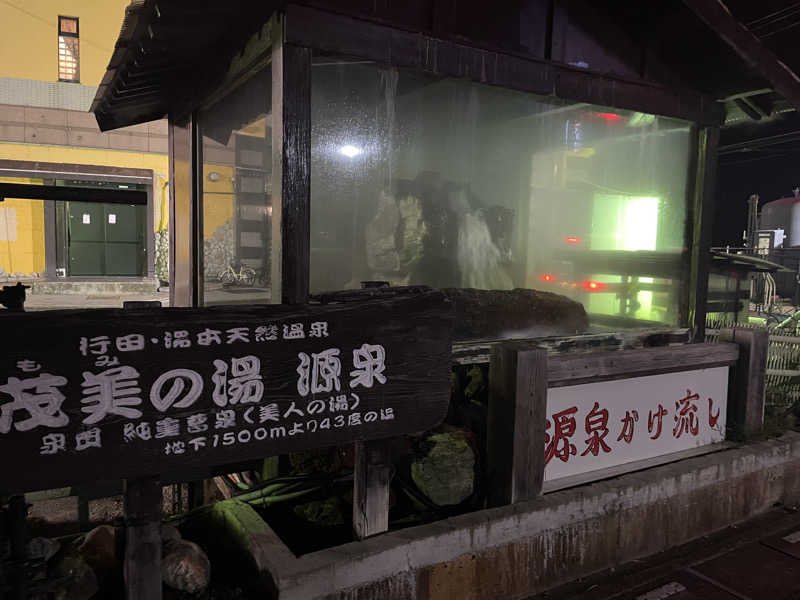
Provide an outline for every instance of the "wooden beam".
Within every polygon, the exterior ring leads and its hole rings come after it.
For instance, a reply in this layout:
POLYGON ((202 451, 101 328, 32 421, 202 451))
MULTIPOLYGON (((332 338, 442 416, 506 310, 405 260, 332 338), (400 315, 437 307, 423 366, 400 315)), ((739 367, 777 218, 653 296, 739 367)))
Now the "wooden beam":
POLYGON ((359 540, 388 530, 389 495, 392 465, 390 457, 390 440, 376 440, 355 442, 353 504, 353 527, 355 535, 359 540))
POLYGON ((528 345, 510 342, 492 347, 490 370, 490 392, 487 428, 487 454, 489 485, 488 501, 490 506, 498 506, 530 500, 541 494, 544 475, 545 428, 548 378, 548 365, 547 350, 540 348, 532 348, 528 345))
POLYGON ((722 0, 683 0, 685 5, 713 30, 750 66, 754 68, 772 84, 775 90, 785 97, 796 109, 800 109, 800 77, 791 69, 760 41, 758 37, 737 20, 722 0))
POLYGON ((765 399, 765 380, 769 339, 769 333, 764 329, 729 328, 720 330, 719 340, 737 343, 741 349, 739 358, 731 374, 729 390, 728 429, 737 437, 748 438, 759 434, 763 427, 765 399))
POLYGON ((285 42, 340 55, 366 59, 393 66, 426 71, 445 77, 465 78, 480 83, 576 101, 658 114, 711 125, 720 124, 724 121, 724 107, 711 97, 694 91, 656 85, 642 81, 588 71, 580 68, 526 56, 485 50, 424 35, 292 4, 287 7, 285 42))
POLYGON ((125 585, 125 599, 130 600, 146 599, 151 600, 162 600, 161 549, 162 544, 160 532, 162 500, 162 490, 158 477, 145 477, 139 479, 125 480, 124 497, 124 514, 126 530, 124 560, 123 568, 125 585))
POLYGON ((705 338, 705 325, 709 270, 711 261, 710 253, 715 196, 719 127, 700 127, 697 133, 695 156, 693 157, 690 188, 691 192, 688 218, 691 218, 690 259, 688 263, 689 271, 688 306, 688 324, 693 330, 693 341, 702 342, 705 338))
POLYGON ((754 106, 749 103, 746 98, 739 98, 734 101, 737 106, 749 117, 754 120, 760 120, 763 116, 759 110, 754 106))
POLYGON ((657 374, 732 365, 739 359, 739 346, 731 343, 719 343, 715 344, 689 344, 663 347, 611 352, 576 354, 569 354, 550 357, 548 363, 548 387, 570 386, 595 381, 647 376, 657 374))
POLYGON ((285 304, 302 304, 308 301, 310 270, 310 168, 311 124, 310 104, 311 84, 311 49, 283 43, 276 41, 273 52, 273 115, 279 115, 281 125, 273 127, 273 176, 273 222, 280 226, 279 235, 272 238, 280 241, 280 252, 276 255, 273 251, 273 298, 280 297, 285 304), (279 264, 281 273, 275 272, 279 264))
POLYGON ((90 188, 27 184, 0 183, 0 199, 11 198, 49 200, 92 202, 127 204, 147 204, 147 193, 143 191, 108 188, 90 188))
POLYGON ((169 186, 169 242, 170 246, 169 259, 169 277, 170 307, 193 307, 198 305, 199 295, 196 262, 197 264, 195 237, 202 235, 202 230, 195 228, 199 218, 197 207, 193 194, 195 173, 197 168, 196 149, 193 145, 195 122, 191 120, 179 123, 170 117, 169 126, 169 163, 170 167, 169 186))

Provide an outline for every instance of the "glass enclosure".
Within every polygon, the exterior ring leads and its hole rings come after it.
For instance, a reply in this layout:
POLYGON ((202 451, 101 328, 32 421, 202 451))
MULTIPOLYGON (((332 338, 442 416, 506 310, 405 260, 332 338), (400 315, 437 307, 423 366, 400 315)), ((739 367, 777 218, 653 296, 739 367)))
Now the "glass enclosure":
POLYGON ((199 114, 199 121, 202 138, 202 246, 203 304, 208 305, 240 303, 263 303, 272 301, 270 274, 273 235, 271 181, 272 157, 271 70, 269 65, 199 114))
POLYGON ((372 63, 317 57, 312 70, 311 293, 359 287, 361 281, 385 281, 395 285, 424 284, 439 288, 534 289, 564 295, 583 304, 594 328, 678 324, 682 274, 680 265, 685 248, 686 190, 690 145, 690 123, 647 114, 569 102, 417 72, 388 68, 372 63))

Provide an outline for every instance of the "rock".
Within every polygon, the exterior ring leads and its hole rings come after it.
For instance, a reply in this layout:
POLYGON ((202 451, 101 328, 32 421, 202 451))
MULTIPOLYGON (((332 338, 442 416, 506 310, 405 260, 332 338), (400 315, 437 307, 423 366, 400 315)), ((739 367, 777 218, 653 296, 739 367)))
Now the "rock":
POLYGON ((166 228, 155 233, 155 273, 160 281, 169 281, 169 229, 166 228))
POLYGON ((88 532, 78 548, 80 554, 96 573, 98 579, 102 580, 110 573, 121 568, 121 561, 117 554, 117 546, 116 531, 111 525, 101 525, 88 532))
POLYGON ((454 429, 443 433, 428 434, 418 443, 417 458, 411 463, 411 473, 412 479, 419 490, 437 506, 446 506, 460 504, 473 493, 474 485, 476 456, 472 446, 472 434, 465 430, 454 429))
POLYGON ((162 579, 166 585, 176 590, 191 593, 199 593, 208 586, 210 579, 210 563, 208 557, 198 545, 186 540, 169 540, 164 543, 162 561, 162 579))
POLYGON ((43 559, 44 561, 48 561, 60 550, 60 544, 56 541, 49 538, 41 537, 35 537, 30 539, 26 547, 26 554, 29 559, 43 559))
POLYGON ((448 288, 442 290, 453 303, 455 318, 454 338, 458 340, 510 337, 542 337, 558 335, 572 335, 585 331, 588 327, 588 316, 581 304, 558 294, 519 288, 510 291, 448 288))
POLYGON ((337 473, 345 467, 343 454, 338 447, 329 447, 320 449, 313 449, 289 454, 289 461, 291 468, 291 474, 327 473, 337 473))
POLYGON ((168 541, 174 541, 181 540, 182 537, 178 529, 174 526, 166 523, 162 523, 160 532, 162 541, 164 544, 168 541))
POLYGON ((52 573, 55 578, 68 578, 54 589, 54 600, 87 600, 93 597, 99 589, 97 578, 94 572, 86 560, 81 555, 63 555, 54 567, 52 573))
POLYGON ((295 514, 307 522, 324 527, 332 527, 342 525, 345 523, 338 498, 331 497, 323 500, 313 501, 307 503, 296 505, 294 509, 295 514))
POLYGON ((233 219, 227 221, 217 229, 211 237, 204 241, 204 253, 203 257, 204 271, 205 278, 210 281, 218 278, 219 273, 225 269, 234 261, 235 255, 235 241, 233 223, 233 219))

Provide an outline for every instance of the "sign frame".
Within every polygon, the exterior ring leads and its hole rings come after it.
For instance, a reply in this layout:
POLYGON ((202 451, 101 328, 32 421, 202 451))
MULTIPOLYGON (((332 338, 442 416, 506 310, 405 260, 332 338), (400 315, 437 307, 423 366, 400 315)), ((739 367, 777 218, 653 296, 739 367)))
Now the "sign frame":
POLYGON ((21 457, 6 464, 0 493, 7 494, 53 488, 101 479, 127 479, 157 475, 173 481, 196 478, 200 471, 294 451, 421 433, 438 425, 445 417, 450 397, 452 308, 442 292, 426 291, 402 296, 327 304, 224 306, 196 309, 166 308, 82 310, 0 315, 3 334, 0 344, 0 438, 5 440, 6 456, 21 457), (222 411, 234 414, 236 426, 216 429, 222 411), (191 419, 195 438, 206 438, 191 449, 187 430, 191 419), (26 402, 39 402, 40 413, 35 420, 26 402), (42 454, 46 434, 64 435, 47 439, 53 454, 42 454), (136 351, 122 351, 120 343, 144 346, 136 351), (47 375, 40 387, 24 382, 47 375), (113 390, 117 396, 112 404, 106 391, 113 390))

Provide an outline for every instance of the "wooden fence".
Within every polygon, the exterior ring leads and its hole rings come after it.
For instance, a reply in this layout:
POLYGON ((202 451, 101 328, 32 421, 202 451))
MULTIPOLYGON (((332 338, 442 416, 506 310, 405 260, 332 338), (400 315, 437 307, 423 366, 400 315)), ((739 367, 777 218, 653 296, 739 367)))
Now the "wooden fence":
MULTIPOLYGON (((723 366, 731 367, 728 376, 726 437, 745 438, 761 433, 763 422, 764 374, 766 359, 767 335, 759 331, 724 329, 715 333, 718 343, 692 344, 595 353, 574 353, 557 356, 549 355, 546 349, 519 342, 507 342, 492 346, 487 451, 488 473, 492 490, 488 504, 495 506, 529 500, 542 493, 547 459, 541 450, 561 432, 571 436, 578 427, 573 419, 550 423, 546 419, 548 390, 559 387, 636 379, 673 373, 688 374, 723 366)), ((559 458, 566 463, 578 451, 565 439, 559 458)), ((604 413, 604 424, 609 414, 595 403, 594 414, 604 413)), ((586 421, 586 434, 590 433, 594 417, 588 415, 586 421)), ((641 389, 634 394, 633 405, 640 399, 641 389)), ((575 389, 575 395, 597 392, 575 389)), ((642 412, 642 424, 653 419, 642 412)), ((575 413, 572 408, 561 413, 575 413)), ((676 405, 675 421, 679 420, 676 405)))
MULTIPOLYGON (((769 332, 769 338, 765 384, 766 390, 766 405, 784 411, 800 400, 800 322, 791 327, 769 332)), ((706 331, 706 342, 716 342, 719 338, 719 331, 723 328, 746 329, 766 329, 762 326, 746 323, 735 323, 718 320, 708 320, 706 331)))

